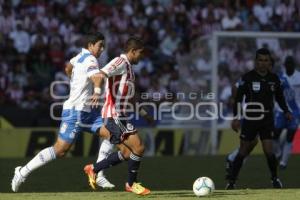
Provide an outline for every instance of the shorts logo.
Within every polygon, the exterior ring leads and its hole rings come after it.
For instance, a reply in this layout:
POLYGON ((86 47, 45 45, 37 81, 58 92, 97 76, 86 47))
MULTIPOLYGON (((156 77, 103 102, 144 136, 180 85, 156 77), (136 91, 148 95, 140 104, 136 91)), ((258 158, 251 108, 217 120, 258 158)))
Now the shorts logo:
POLYGON ((75 132, 71 132, 69 136, 70 139, 74 139, 75 137, 75 132))
POLYGON ((64 122, 61 127, 60 129, 60 133, 63 133, 61 134, 65 133, 68 126, 67 123, 64 122))
POLYGON ((252 87, 253 91, 260 91, 260 82, 252 82, 252 87))
POLYGON ((131 123, 127 123, 126 128, 127 126, 127 130, 131 131, 135 128, 134 127, 131 123))

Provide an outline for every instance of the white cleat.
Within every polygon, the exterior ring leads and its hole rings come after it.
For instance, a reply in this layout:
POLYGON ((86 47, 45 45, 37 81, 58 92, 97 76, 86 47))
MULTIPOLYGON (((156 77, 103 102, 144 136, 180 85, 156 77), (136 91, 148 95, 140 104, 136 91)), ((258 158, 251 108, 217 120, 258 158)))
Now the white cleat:
POLYGON ((17 192, 21 184, 25 181, 25 177, 22 176, 20 172, 20 169, 23 167, 19 166, 15 168, 14 176, 11 183, 11 187, 13 192, 17 192))
POLYGON ((96 180, 96 182, 98 186, 103 188, 104 189, 112 189, 116 186, 115 185, 109 182, 105 177, 106 176, 99 176, 99 174, 96 180))

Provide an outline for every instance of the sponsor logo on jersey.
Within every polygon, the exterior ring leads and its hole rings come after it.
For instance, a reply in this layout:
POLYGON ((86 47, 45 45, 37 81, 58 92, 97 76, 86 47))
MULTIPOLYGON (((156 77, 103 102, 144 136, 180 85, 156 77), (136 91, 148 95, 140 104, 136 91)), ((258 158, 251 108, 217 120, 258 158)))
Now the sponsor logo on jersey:
POLYGON ((126 126, 128 131, 130 131, 134 130, 134 126, 130 123, 126 123, 128 124, 126 126))
POLYGON ((253 91, 257 91, 255 92, 260 91, 260 86, 261 88, 260 82, 252 82, 252 87, 253 91))

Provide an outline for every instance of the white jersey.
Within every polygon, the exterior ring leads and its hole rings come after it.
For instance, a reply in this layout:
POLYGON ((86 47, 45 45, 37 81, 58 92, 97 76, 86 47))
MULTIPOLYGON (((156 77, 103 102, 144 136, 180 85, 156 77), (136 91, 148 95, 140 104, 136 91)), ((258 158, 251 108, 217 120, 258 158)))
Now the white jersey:
MULTIPOLYGON (((288 76, 284 69, 279 75, 280 81, 281 81, 281 85, 285 99, 290 111, 294 113, 298 113, 299 111, 299 103, 300 97, 299 95, 300 91, 300 73, 299 71, 295 71, 291 76, 288 76)), ((281 112, 283 112, 281 108, 279 106, 277 102, 276 102, 275 106, 275 110, 281 112)))
POLYGON ((299 108, 300 106, 300 72, 298 70, 294 70, 296 71, 292 74, 294 75, 288 76, 286 74, 286 77, 292 89, 294 90, 295 94, 295 100, 299 108))
POLYGON ((128 104, 130 99, 134 97, 135 88, 134 84, 135 78, 134 73, 132 69, 132 66, 128 60, 125 54, 121 54, 120 57, 116 57, 100 70, 107 74, 108 80, 106 83, 106 94, 105 103, 102 109, 102 118, 112 118, 120 116, 126 116, 126 108, 128 108, 128 104))
POLYGON ((72 74, 70 82, 70 94, 68 100, 64 101, 63 109, 74 109, 76 110, 90 112, 91 108, 89 104, 89 99, 93 94, 93 83, 89 78, 93 75, 100 72, 98 62, 95 56, 92 55, 88 50, 83 48, 81 52, 76 56, 71 59, 70 62, 73 66, 72 74))

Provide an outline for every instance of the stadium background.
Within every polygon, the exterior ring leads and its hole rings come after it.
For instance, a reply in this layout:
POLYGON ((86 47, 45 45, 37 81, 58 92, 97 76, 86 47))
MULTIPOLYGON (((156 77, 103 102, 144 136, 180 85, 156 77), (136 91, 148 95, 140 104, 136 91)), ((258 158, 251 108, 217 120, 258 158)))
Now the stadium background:
MULTIPOLYGON (((64 0, 50 1, 21 0, 0 1, 0 160, 1 177, 4 177, 0 184, 0 192, 9 191, 9 182, 14 166, 27 160, 40 150, 54 142, 59 121, 50 119, 50 104, 63 102, 63 99, 54 99, 50 94, 50 86, 53 81, 69 81, 64 72, 64 63, 80 50, 81 36, 87 32, 98 31, 104 33, 106 40, 106 49, 99 61, 102 65, 121 52, 122 44, 131 35, 141 35, 147 44, 146 57, 134 68, 137 76, 137 93, 148 93, 148 100, 158 105, 166 101, 174 103, 181 100, 175 99, 156 98, 158 93, 162 96, 168 93, 189 92, 208 94, 213 84, 218 87, 217 101, 230 105, 228 89, 239 75, 253 67, 253 53, 259 46, 268 45, 276 61, 276 67, 280 68, 287 54, 296 57, 297 67, 300 62, 300 46, 298 42, 291 43, 274 38, 267 41, 235 41, 223 42, 218 48, 218 76, 216 82, 211 82, 212 78, 211 71, 213 67, 212 56, 209 43, 211 35, 217 31, 269 32, 300 32, 300 1, 276 0, 219 1, 141 0, 116 1, 112 0, 94 1, 64 0)), ((147 147, 146 170, 152 171, 144 178, 152 184, 154 189, 188 189, 196 176, 205 175, 213 177, 219 187, 223 188, 223 165, 224 155, 238 145, 238 138, 224 121, 219 121, 217 150, 214 156, 206 156, 211 154, 209 124, 192 121, 184 124, 170 120, 170 116, 165 115, 155 128, 147 127, 143 120, 136 121, 146 142, 147 147), (155 177, 153 162, 159 162, 175 171, 166 171, 166 176, 172 177, 175 173, 179 184, 175 184, 167 178, 159 185, 150 177, 155 177), (186 176, 179 171, 186 166, 178 163, 191 163, 186 176)), ((52 164, 44 171, 38 172, 43 177, 47 171, 50 184, 56 182, 49 176, 60 168, 64 169, 73 168, 68 173, 80 187, 66 189, 76 191, 87 190, 87 187, 79 188, 85 183, 80 173, 83 163, 96 157, 99 140, 84 134, 67 157, 78 157, 60 161, 57 168, 52 164), (80 174, 76 180, 74 174, 80 174)), ((288 171, 281 175, 287 180, 288 187, 299 187, 299 183, 293 179, 300 164, 299 158, 293 156, 288 171)), ((34 183, 25 186, 25 191, 51 191, 60 190, 60 185, 53 187, 43 186, 36 175, 32 179, 34 183)), ((266 172, 266 166, 260 163, 263 158, 256 155, 245 170, 262 170, 266 172)), ((59 84, 52 88, 56 96, 66 96, 68 92, 68 85, 59 84)), ((121 183, 120 175, 126 170, 121 167, 108 173, 117 183, 121 183)), ((249 183, 254 187, 269 187, 267 182, 258 183, 244 177, 244 187, 249 183)), ((300 134, 295 138, 293 153, 300 153, 300 134)), ((58 117, 62 107, 57 106, 53 111, 58 117)), ((230 106, 224 108, 224 112, 230 116, 230 106)), ((262 150, 258 146, 253 153, 260 154, 262 150)), ((178 110, 181 115, 186 110, 178 110)), ((205 100, 200 94, 200 99, 205 100)))

